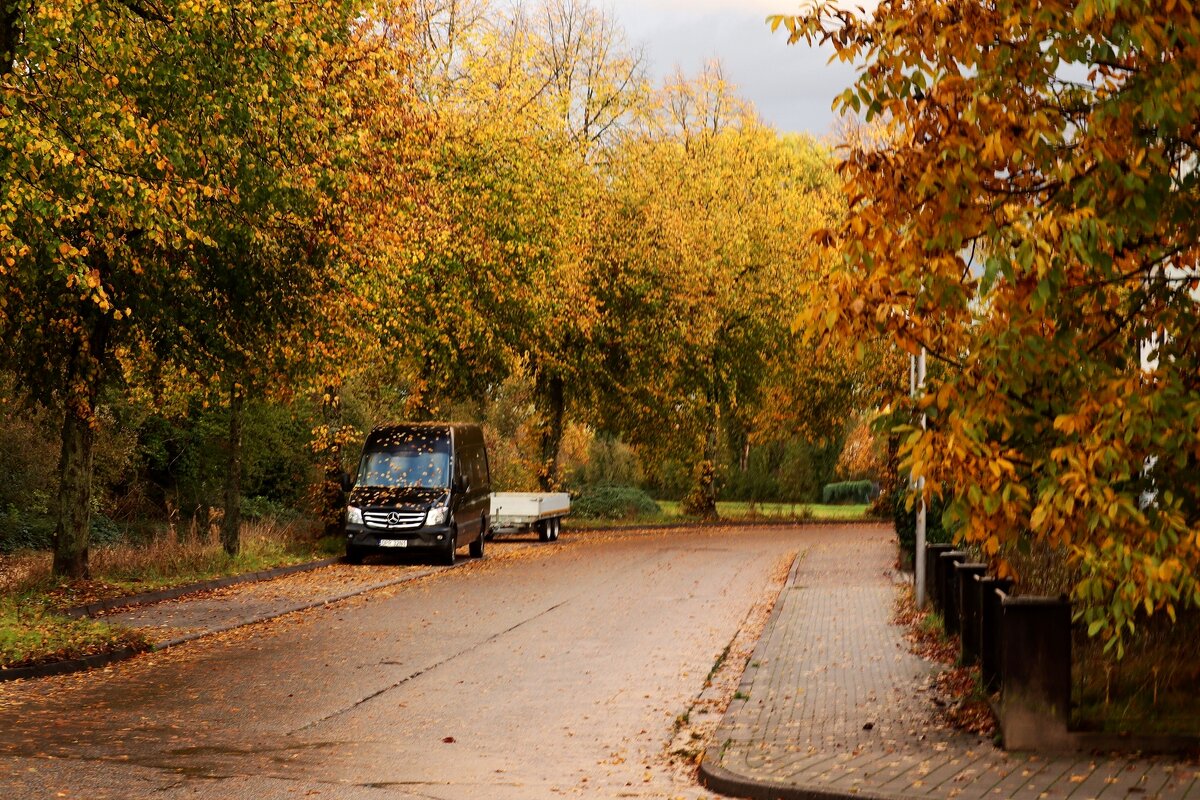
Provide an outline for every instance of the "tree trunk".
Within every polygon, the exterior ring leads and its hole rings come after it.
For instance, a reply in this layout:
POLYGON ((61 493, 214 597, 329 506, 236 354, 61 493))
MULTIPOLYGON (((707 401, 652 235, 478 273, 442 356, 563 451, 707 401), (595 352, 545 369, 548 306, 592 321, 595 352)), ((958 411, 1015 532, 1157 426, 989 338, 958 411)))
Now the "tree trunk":
MULTIPOLYGON (((212 522, 212 507, 205 501, 201 501, 197 506, 193 519, 193 527, 196 541, 204 542, 208 539, 212 522)), ((181 525, 177 533, 177 537, 181 542, 193 534, 193 530, 185 531, 181 525)))
POLYGON ((719 429, 719 410, 714 410, 713 416, 709 420, 705 436, 701 460, 695 465, 693 473, 693 487, 682 503, 684 513, 707 520, 714 520, 718 518, 716 501, 718 492, 717 477, 717 457, 719 429))
POLYGON ((343 536, 347 501, 346 494, 342 486, 343 460, 340 443, 340 433, 344 427, 340 399, 340 387, 332 385, 326 388, 322 405, 322 417, 329 435, 322 455, 324 480, 317 497, 318 512, 323 524, 323 537, 343 536))
POLYGON ((224 513, 221 526, 221 539, 223 548, 227 554, 234 556, 238 554, 240 547, 240 516, 242 453, 242 428, 244 413, 244 394, 242 388, 235 383, 230 390, 230 402, 229 431, 227 443, 227 466, 224 490, 224 513))
POLYGON ((543 422, 540 437, 540 443, 542 466, 539 472, 539 483, 542 491, 552 491, 560 486, 559 463, 559 453, 563 436, 565 408, 565 388, 563 378, 558 375, 545 376, 540 373, 535 383, 536 391, 535 401, 540 409, 543 422))
POLYGON ((83 579, 89 577, 88 559, 95 432, 95 410, 103 378, 102 371, 110 330, 110 319, 103 317, 86 321, 93 323, 77 336, 68 359, 64 385, 64 411, 59 469, 59 491, 52 574, 56 576, 83 579))
POLYGON ((88 555, 92 493, 92 482, 94 431, 90 420, 81 418, 76 409, 69 407, 65 411, 62 429, 62 444, 59 470, 60 482, 58 516, 54 542, 53 575, 75 579, 89 578, 88 555))

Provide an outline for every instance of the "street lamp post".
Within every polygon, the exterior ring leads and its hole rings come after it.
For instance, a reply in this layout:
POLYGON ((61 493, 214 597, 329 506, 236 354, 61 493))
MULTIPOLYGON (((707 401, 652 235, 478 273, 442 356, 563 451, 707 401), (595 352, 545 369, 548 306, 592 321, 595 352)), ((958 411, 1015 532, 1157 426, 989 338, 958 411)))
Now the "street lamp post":
MULTIPOLYGON (((926 585, 926 562, 925 555, 926 533, 926 508, 923 495, 924 476, 910 475, 910 483, 918 492, 914 550, 914 561, 915 599, 917 608, 923 610, 926 605, 925 589, 926 585)), ((926 375, 926 352, 923 346, 918 356, 910 356, 910 393, 912 398, 916 399, 924 388, 926 375)), ((926 428, 926 417, 922 413, 921 422, 922 429, 926 428)))

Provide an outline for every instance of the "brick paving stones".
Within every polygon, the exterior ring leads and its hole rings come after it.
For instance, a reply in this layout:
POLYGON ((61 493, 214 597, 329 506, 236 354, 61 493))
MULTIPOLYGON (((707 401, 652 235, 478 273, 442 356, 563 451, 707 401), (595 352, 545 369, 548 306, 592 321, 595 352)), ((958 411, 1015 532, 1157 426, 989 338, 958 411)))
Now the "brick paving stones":
POLYGON ((988 740, 945 727, 937 718, 929 689, 937 667, 911 653, 900 629, 890 623, 896 591, 894 536, 882 526, 840 528, 838 536, 821 537, 800 557, 701 766, 701 779, 712 789, 735 796, 758 798, 951 798, 999 800, 1017 798, 1200 800, 1200 771, 1195 763, 1175 760, 1084 754, 1054 757, 1006 753, 988 740))

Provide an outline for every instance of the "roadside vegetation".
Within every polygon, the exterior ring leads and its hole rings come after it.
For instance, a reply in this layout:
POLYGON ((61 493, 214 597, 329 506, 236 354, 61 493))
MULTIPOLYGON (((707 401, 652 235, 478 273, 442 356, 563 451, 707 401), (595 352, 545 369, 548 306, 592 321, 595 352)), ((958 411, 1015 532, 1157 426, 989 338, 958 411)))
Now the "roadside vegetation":
MULTIPOLYGON (((722 523, 751 522, 819 522, 864 521, 878 519, 868 504, 832 505, 770 502, 762 503, 743 501, 717 501, 717 521, 722 523)), ((629 513, 626 506, 611 506, 603 513, 587 508, 581 508, 576 504, 566 526, 573 529, 602 527, 618 523, 623 525, 652 524, 681 524, 703 521, 701 517, 685 514, 681 501, 656 501, 654 509, 629 513)))
MULTIPOLYGON (((654 82, 621 29, 592 2, 501 3, 490 0, 321 0, 303 5, 239 0, 202 4, 164 0, 151 11, 122 0, 23 7, 0 17, 0 151, 0 451, 0 553, 51 551, 55 579, 121 581, 101 562, 124 545, 169 560, 185 530, 204 543, 215 535, 234 566, 243 558, 245 521, 317 526, 307 536, 336 535, 345 509, 339 474, 354 470, 363 434, 378 423, 452 418, 484 425, 495 490, 557 489, 581 499, 618 485, 679 504, 682 516, 714 520, 730 502, 817 503, 827 483, 879 479, 880 443, 862 433, 883 386, 903 378, 895 347, 863 345, 864 363, 832 348, 813 357, 790 324, 811 301, 819 271, 814 233, 839 221, 845 208, 832 146, 769 128, 726 78, 719 63, 654 82)), ((175 577, 206 570, 183 563, 160 569, 175 577)))
POLYGON ((242 546, 236 556, 226 553, 215 526, 202 536, 195 528, 170 536, 156 536, 140 543, 124 541, 98 547, 92 552, 91 579, 67 581, 52 575, 52 552, 30 549, 0 555, 0 669, 44 663, 145 645, 141 635, 100 620, 72 618, 63 613, 70 608, 100 600, 124 597, 229 576, 234 576, 336 556, 343 551, 339 538, 316 538, 320 531, 311 524, 278 524, 269 521, 245 523, 241 532, 242 546))
POLYGON ((882 335, 931 362, 928 380, 910 407, 901 453, 905 468, 923 476, 928 499, 939 499, 960 541, 974 544, 998 573, 1023 579, 1017 561, 1036 544, 1052 554, 1070 580, 1053 591, 1069 593, 1086 628, 1117 659, 1142 627, 1200 607, 1200 486, 1195 433, 1200 426, 1197 332, 1200 328, 1197 127, 1200 97, 1192 79, 1200 19, 1189 6, 1120 0, 1070 3, 943 3, 925 0, 861 13, 822 3, 800 15, 771 19, 794 42, 826 42, 843 58, 862 64, 857 80, 836 102, 844 112, 864 115, 868 127, 848 142, 841 173, 849 206, 827 237, 827 289, 800 322, 814 339, 836 347, 882 335))
MULTIPOLYGON (((836 505, 812 503, 792 503, 737 501, 722 501, 718 503, 719 518, 723 520, 770 520, 855 521, 873 518, 870 504, 854 504, 836 505)), ((679 504, 670 502, 661 502, 664 512, 671 517, 685 517, 679 504)))
POLYGON ((859 513, 822 502, 870 500, 870 514, 895 516, 903 543, 912 540, 908 473, 922 474, 936 536, 954 537, 1032 589, 1069 592, 1105 658, 1118 659, 1142 634, 1200 608, 1199 356, 1197 91, 1192 68, 1200 24, 1188 4, 919 2, 858 13, 829 4, 771 22, 794 42, 824 42, 864 68, 838 104, 858 121, 839 132, 842 149, 767 127, 716 64, 654 82, 620 28, 593 2, 466 0, 160 1, 15 5, 0 17, 0 550, 6 562, 48 563, 29 586, 162 581, 312 556, 342 523, 341 472, 353 469, 364 432, 383 421, 453 419, 483 424, 496 490, 565 489, 602 519, 697 519, 859 513), (298 543, 257 554, 245 522, 296 527, 298 543), (908 398, 908 358, 925 351, 932 367, 917 399, 908 398), (100 571, 124 547, 151 560, 137 570, 100 571), (207 555, 185 556, 192 530, 207 555))

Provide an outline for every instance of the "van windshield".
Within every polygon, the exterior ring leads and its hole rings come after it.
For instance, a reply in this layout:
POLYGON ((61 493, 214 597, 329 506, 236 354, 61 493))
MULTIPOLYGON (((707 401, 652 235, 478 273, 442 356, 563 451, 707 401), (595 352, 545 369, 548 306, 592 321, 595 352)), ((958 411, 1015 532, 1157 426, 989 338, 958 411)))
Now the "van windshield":
POLYGON ((449 484, 449 454, 444 450, 433 450, 427 445, 391 447, 385 450, 363 453, 356 485, 367 487, 413 488, 447 488, 449 484))

